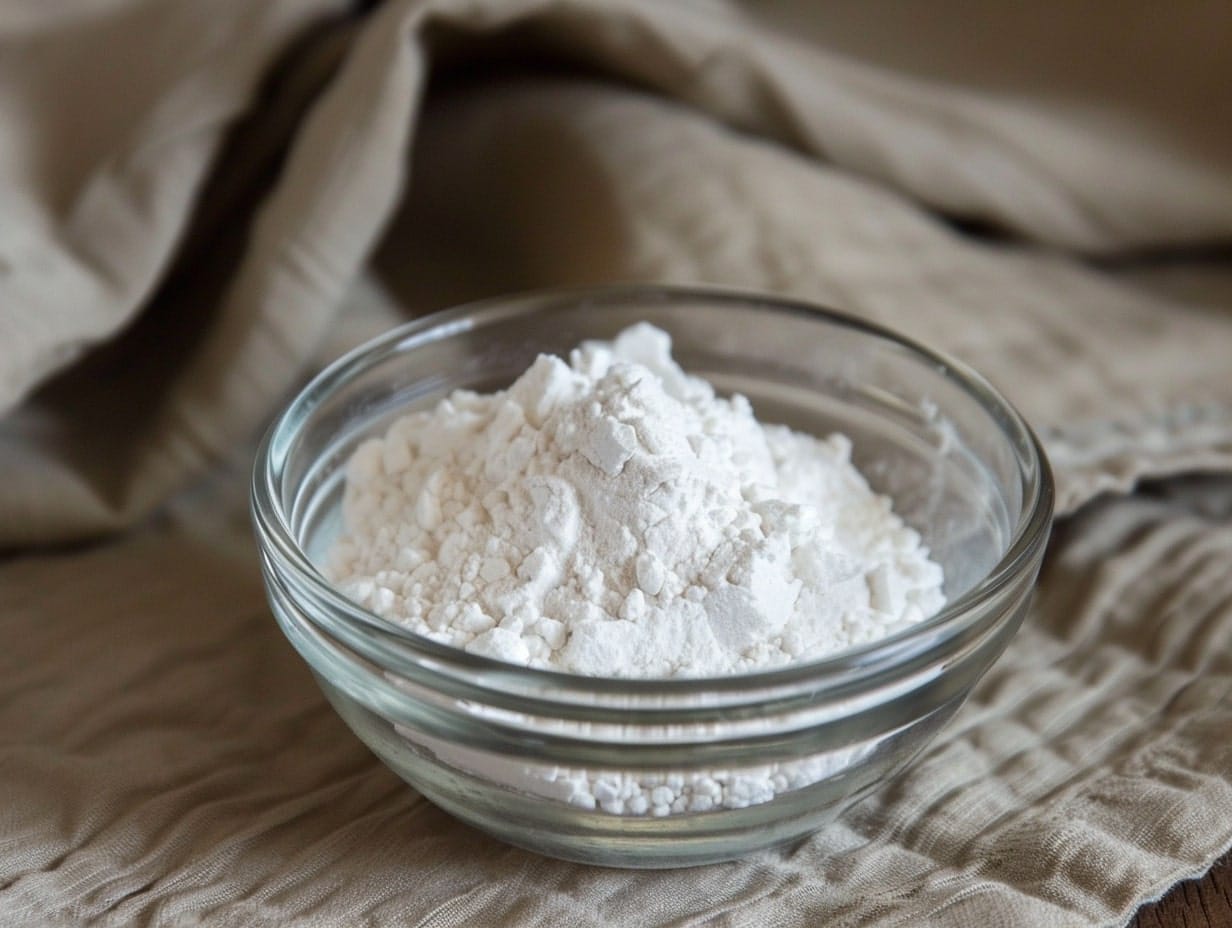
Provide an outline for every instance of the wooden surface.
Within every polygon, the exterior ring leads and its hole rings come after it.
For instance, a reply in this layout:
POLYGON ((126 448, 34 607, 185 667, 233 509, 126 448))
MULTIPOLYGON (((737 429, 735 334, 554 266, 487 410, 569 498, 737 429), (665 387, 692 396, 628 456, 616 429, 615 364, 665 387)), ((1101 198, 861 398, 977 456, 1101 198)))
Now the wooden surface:
POLYGON ((1179 884, 1157 903, 1143 907, 1130 923, 1130 928, 1232 928, 1232 852, 1222 858, 1204 878, 1179 884))

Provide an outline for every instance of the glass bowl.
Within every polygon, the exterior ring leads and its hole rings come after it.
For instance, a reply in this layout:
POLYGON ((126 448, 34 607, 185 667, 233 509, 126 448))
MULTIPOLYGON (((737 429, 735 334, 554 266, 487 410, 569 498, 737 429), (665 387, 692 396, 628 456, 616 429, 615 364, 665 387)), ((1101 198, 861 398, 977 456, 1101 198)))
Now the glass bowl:
POLYGON ((684 866, 724 860, 798 838, 820 827, 906 765, 945 724, 1007 644, 1023 618, 1050 530, 1053 494, 1050 474, 1038 441, 1017 413, 987 382, 966 367, 880 328, 831 311, 768 296, 690 289, 622 287, 513 297, 466 306, 409 323, 349 353, 313 379, 278 418, 258 450, 251 506, 273 615, 345 722, 391 769, 444 810, 501 839, 550 855, 582 862, 631 867, 684 866), (646 680, 594 678, 519 667, 444 646, 381 619, 340 594, 317 567, 340 527, 344 466, 354 448, 409 410, 430 406, 457 387, 489 392, 509 385, 541 352, 565 354, 584 339, 606 339, 643 320, 672 334, 675 356, 686 370, 751 400, 759 418, 822 435, 838 430, 852 437, 856 465, 925 541, 945 570, 947 606, 933 618, 883 640, 815 662, 725 678, 646 680))

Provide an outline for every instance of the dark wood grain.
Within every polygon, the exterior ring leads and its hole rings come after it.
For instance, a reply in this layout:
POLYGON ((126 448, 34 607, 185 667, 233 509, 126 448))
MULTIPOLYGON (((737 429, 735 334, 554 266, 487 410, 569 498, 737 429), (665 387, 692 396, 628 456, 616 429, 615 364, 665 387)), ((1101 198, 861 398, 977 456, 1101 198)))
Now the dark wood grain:
POLYGON ((1130 923, 1129 928, 1232 928, 1232 853, 1226 855, 1202 878, 1178 884, 1158 902, 1143 907, 1130 923))

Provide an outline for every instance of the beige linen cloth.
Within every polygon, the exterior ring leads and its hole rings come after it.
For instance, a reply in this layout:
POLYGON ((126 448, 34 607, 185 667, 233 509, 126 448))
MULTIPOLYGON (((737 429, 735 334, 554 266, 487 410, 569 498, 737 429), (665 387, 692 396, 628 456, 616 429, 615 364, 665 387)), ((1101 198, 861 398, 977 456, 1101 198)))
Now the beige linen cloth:
POLYGON ((749 4, 620 0, 394 0, 357 9, 335 0, 112 0, 50 4, 19 0, 0 11, 0 545, 0 868, 0 924, 291 925, 1114 925, 1177 880, 1201 872, 1232 840, 1232 478, 1232 273, 1232 20, 1222 4, 749 4), (802 295, 891 325, 974 363, 1008 393, 1042 434, 1056 469, 1063 512, 1031 619, 955 721, 912 769, 809 841, 747 860, 683 872, 621 872, 555 862, 499 844, 441 814, 374 761, 333 715, 267 613, 247 530, 244 491, 252 438, 312 365, 407 314, 512 289, 619 279, 713 282, 802 295))

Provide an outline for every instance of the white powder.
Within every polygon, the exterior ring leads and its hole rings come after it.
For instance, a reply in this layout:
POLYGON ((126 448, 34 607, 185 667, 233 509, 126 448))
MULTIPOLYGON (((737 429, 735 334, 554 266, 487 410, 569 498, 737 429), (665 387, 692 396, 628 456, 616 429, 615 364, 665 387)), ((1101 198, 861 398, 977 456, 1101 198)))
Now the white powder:
POLYGON ((671 360, 667 334, 639 324, 609 343, 586 343, 565 362, 543 355, 507 390, 486 396, 459 390, 431 410, 402 417, 382 437, 362 443, 348 464, 343 533, 331 552, 330 574, 343 591, 373 611, 435 640, 518 664, 590 675, 625 677, 721 676, 817 657, 885 636, 933 613, 943 604, 941 568, 929 558, 917 534, 892 513, 889 498, 874 494, 850 461, 851 442, 840 434, 821 439, 757 422, 745 397, 719 398, 705 381, 687 375, 671 360))
MULTIPOLYGON (((342 590, 375 613, 440 642, 521 665, 612 677, 722 676, 811 659, 888 635, 936 612, 943 604, 941 567, 850 462, 851 443, 841 434, 822 439, 757 422, 745 397, 719 398, 705 381, 689 376, 671 359, 668 335, 644 323, 627 330, 610 343, 585 343, 565 361, 543 355, 508 389, 488 396, 459 390, 430 411, 412 413, 357 449, 349 464, 343 505, 345 529, 331 551, 329 574, 342 590)), ((750 770, 660 776, 523 766, 491 758, 484 772, 531 791, 620 814, 656 814, 748 805, 831 774, 852 758, 823 757, 750 770)), ((459 754, 453 762, 475 769, 477 759, 459 754)))

